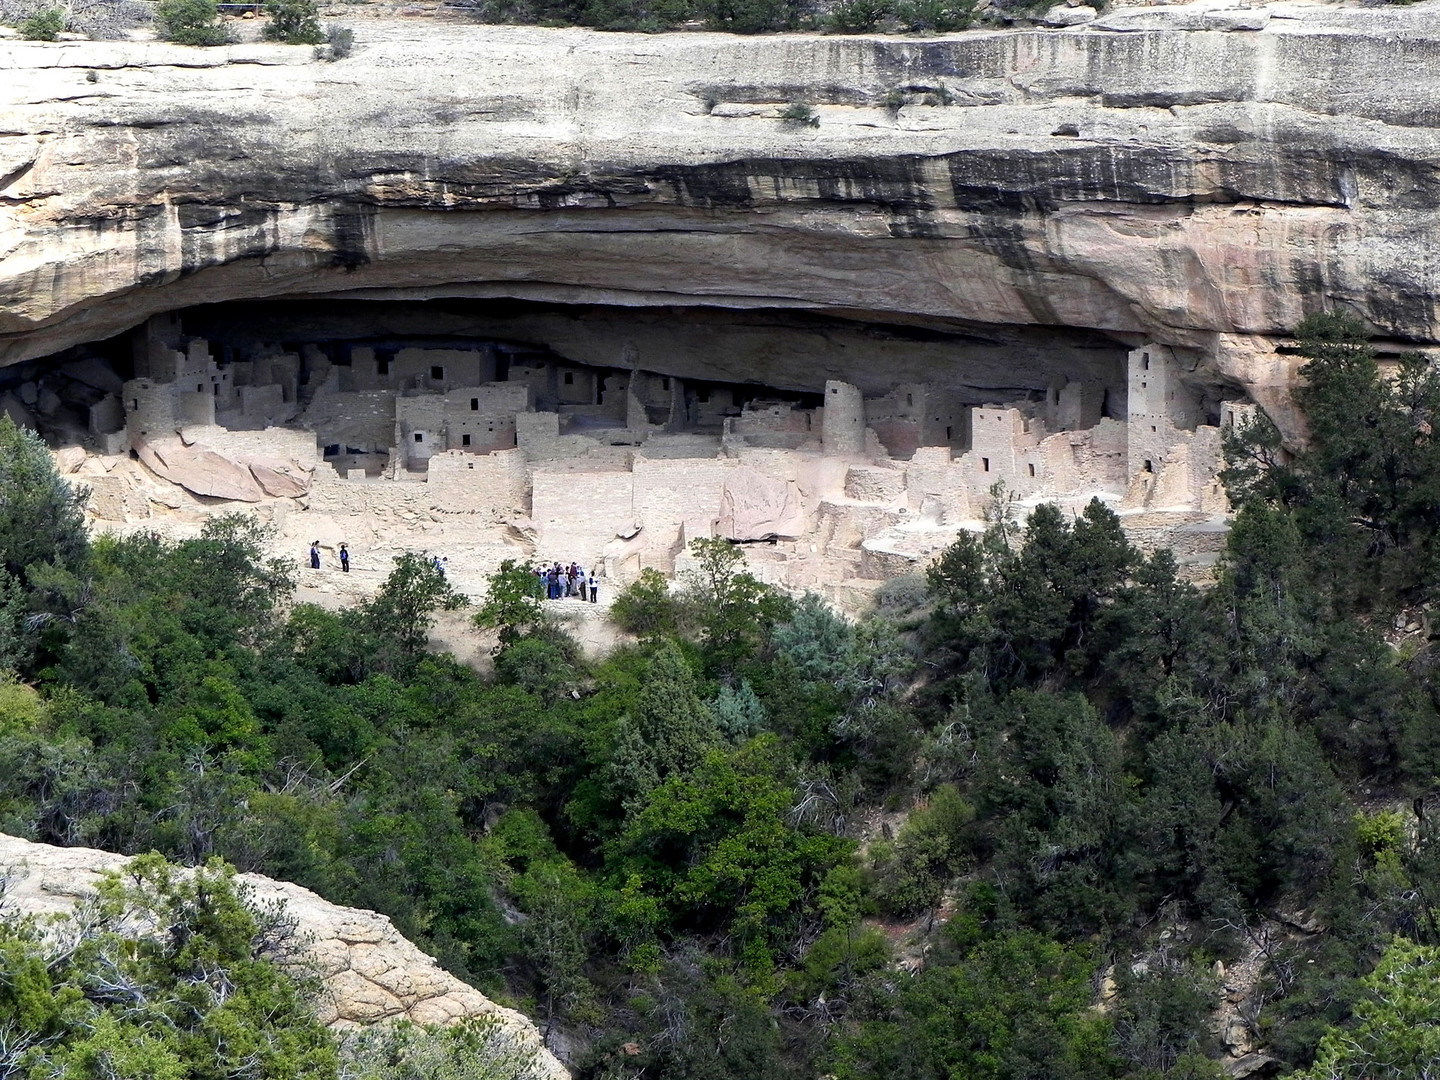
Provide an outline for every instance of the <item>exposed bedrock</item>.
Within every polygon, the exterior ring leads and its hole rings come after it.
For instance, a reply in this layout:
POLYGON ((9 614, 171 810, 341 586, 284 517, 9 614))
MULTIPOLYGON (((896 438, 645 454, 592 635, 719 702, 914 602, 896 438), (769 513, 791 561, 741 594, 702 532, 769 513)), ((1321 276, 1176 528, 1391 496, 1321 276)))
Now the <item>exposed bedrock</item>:
POLYGON ((1280 411, 1294 363, 1274 348, 1308 309, 1350 308, 1398 343, 1440 341, 1434 237, 1440 229, 1440 35, 1437 0, 1403 8, 1125 9, 1077 29, 969 33, 935 40, 823 37, 645 36, 436 24, 361 25, 356 54, 336 64, 313 63, 308 49, 251 45, 201 51, 159 44, 0 44, 0 363, 13 363, 118 332, 154 313, 198 304, 268 297, 506 297, 590 305, 798 309, 887 324, 1070 328, 1175 345, 1194 382, 1251 395, 1280 411), (794 100, 814 106, 819 127, 782 122, 777 111, 794 100))

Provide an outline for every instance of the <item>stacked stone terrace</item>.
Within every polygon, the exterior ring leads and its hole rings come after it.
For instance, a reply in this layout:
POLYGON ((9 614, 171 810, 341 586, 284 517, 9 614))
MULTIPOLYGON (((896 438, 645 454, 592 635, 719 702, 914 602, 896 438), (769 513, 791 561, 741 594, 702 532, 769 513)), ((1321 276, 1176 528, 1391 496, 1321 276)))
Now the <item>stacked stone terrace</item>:
MULTIPOLYGON (((1057 378, 1041 397, 967 405, 964 390, 909 382, 870 398, 848 382, 827 381, 822 394, 796 395, 687 380, 658 373, 586 367, 542 351, 484 342, 355 344, 336 363, 335 352, 313 344, 236 350, 185 337, 174 317, 157 317, 134 337, 134 377, 90 407, 86 442, 105 460, 128 457, 213 510, 215 500, 264 504, 301 536, 352 537, 363 518, 374 542, 417 530, 486 564, 507 556, 576 559, 622 584, 649 566, 671 573, 684 566, 686 543, 697 535, 768 544, 750 548, 751 564, 776 585, 840 595, 916 569, 979 520, 1001 489, 1024 505, 1050 499, 1077 509, 1096 494, 1116 506, 1144 546, 1168 544, 1203 565, 1220 546, 1227 503, 1216 478, 1221 464, 1220 428, 1208 425, 1169 348, 1150 344, 1129 353, 1126 401, 1101 383, 1057 378)), ((175 494, 141 490, 132 461, 86 470, 97 518, 123 528, 196 510, 175 494)), ((1235 423, 1255 406, 1227 402, 1221 422, 1235 423)))

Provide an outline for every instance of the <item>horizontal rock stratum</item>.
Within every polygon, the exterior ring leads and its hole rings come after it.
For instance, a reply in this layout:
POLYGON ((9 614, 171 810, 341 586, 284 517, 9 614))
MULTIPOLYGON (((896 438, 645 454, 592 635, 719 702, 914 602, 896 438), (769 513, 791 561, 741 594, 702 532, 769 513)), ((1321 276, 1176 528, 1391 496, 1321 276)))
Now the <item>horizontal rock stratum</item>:
POLYGON ((317 63, 305 47, 247 45, 205 50, 153 43, 0 43, 0 363, 11 363, 119 332, 155 312, 213 301, 276 296, 505 296, 589 304, 797 308, 894 323, 1081 327, 1175 345, 1198 381, 1281 404, 1294 364, 1273 348, 1308 310, 1348 308, 1402 344, 1440 341, 1434 297, 1440 270, 1430 242, 1440 229, 1440 6, 1434 1, 1408 7, 1128 8, 1071 29, 975 31, 939 38, 618 34, 425 22, 360 23, 355 54, 337 63, 317 63), (783 121, 779 110, 797 101, 813 107, 819 126, 783 121))
MULTIPOLYGON (((446 1024, 472 1017, 494 1017, 514 1046, 535 1051, 534 1067, 522 1080, 567 1080, 569 1073, 543 1046, 537 1029, 523 1014, 500 1006, 438 967, 435 961, 402 936, 385 916, 370 911, 338 906, 301 887, 253 874, 241 874, 238 878, 252 889, 252 899, 261 905, 282 901, 302 937, 308 937, 310 954, 325 983, 320 1005, 321 1019, 336 1029, 406 1018, 418 1024, 446 1024)), ((45 915, 68 912, 78 900, 89 894, 102 873, 124 867, 126 856, 84 847, 55 847, 0 834, 0 876, 5 877, 4 916, 45 915)))

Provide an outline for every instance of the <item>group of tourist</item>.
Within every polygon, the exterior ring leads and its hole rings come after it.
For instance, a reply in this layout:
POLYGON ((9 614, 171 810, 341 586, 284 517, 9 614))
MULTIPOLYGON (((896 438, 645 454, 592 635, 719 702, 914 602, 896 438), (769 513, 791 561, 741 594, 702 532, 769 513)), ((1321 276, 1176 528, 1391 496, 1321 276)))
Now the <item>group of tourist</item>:
MULTIPOLYGON (((309 551, 309 564, 312 569, 321 569, 321 554, 318 540, 312 542, 309 551)), ((350 572, 350 557, 347 545, 343 543, 339 545, 338 557, 342 571, 346 573, 350 572)))
MULTIPOLYGON (((593 571, 587 574, 584 568, 573 562, 566 566, 557 561, 551 566, 538 566, 534 571, 548 599, 553 600, 576 598, 593 604, 598 602, 599 585, 593 571)), ((309 546, 309 567, 317 570, 321 568, 320 542, 316 540, 309 546)), ((343 543, 339 547, 338 556, 342 571, 348 573, 350 569, 350 556, 347 545, 343 543)), ((443 578, 448 572, 448 557, 434 556, 431 564, 443 578)))
POLYGON ((534 571, 549 600, 576 598, 596 604, 598 596, 598 584, 593 571, 587 576, 584 568, 573 562, 566 567, 557 561, 551 567, 539 566, 534 571))

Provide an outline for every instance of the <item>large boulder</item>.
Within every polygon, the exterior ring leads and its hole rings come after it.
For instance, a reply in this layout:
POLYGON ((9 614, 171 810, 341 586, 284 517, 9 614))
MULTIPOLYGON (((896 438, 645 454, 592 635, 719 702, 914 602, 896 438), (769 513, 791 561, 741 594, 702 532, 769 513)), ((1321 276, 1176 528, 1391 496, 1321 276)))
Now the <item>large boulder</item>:
POLYGON ((722 487, 719 534, 733 541, 765 540, 773 537, 794 538, 804 533, 805 523, 803 503, 794 482, 766 474, 749 466, 740 466, 730 471, 722 487))

